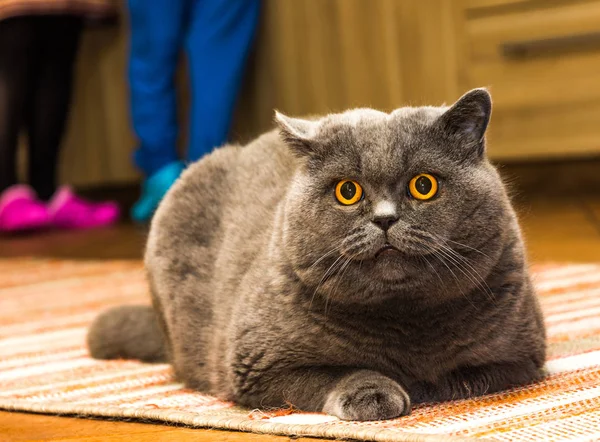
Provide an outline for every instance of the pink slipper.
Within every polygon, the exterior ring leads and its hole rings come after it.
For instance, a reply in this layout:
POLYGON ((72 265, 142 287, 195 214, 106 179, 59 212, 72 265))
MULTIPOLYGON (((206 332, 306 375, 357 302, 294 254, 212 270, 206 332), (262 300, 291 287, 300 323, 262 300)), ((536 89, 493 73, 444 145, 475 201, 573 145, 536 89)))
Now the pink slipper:
POLYGON ((11 232, 40 229, 48 226, 50 222, 48 211, 44 203, 38 200, 35 193, 29 186, 23 185, 14 185, 4 191, 0 196, 0 232, 11 232))
POLYGON ((118 220, 120 212, 118 205, 114 202, 93 203, 85 200, 79 197, 67 186, 63 186, 57 190, 48 206, 48 210, 51 220, 51 224, 55 227, 67 229, 83 229, 100 227, 112 225, 118 220))

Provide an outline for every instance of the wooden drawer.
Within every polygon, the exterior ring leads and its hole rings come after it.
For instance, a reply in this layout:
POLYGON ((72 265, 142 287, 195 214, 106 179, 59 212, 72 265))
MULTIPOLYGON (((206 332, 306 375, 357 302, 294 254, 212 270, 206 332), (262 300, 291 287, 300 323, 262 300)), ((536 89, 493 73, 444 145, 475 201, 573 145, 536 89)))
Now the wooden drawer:
POLYGON ((535 105, 555 105, 600 98, 600 1, 594 2, 566 2, 562 5, 546 8, 539 8, 522 11, 517 8, 521 3, 515 6, 516 11, 509 9, 502 13, 472 17, 467 20, 468 56, 469 68, 468 77, 470 82, 476 84, 491 84, 501 101, 496 104, 506 107, 521 107, 535 105), (522 55, 516 55, 521 47, 522 55))
POLYGON ((486 86, 491 88, 495 102, 495 113, 490 133, 492 154, 498 158, 600 153, 600 1, 502 0, 471 0, 467 3, 466 14, 464 66, 460 75, 465 87, 486 86))

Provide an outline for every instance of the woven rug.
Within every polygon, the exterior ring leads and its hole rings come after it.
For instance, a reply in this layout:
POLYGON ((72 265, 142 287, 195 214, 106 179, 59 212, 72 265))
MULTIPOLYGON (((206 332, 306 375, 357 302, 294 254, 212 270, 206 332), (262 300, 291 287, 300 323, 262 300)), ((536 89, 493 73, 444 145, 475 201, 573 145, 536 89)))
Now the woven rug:
POLYGON ((287 410, 268 412, 248 410, 184 388, 173 380, 171 368, 167 364, 153 365, 124 360, 103 362, 89 358, 85 345, 86 328, 98 312, 120 303, 149 303, 142 265, 138 262, 86 262, 23 259, 19 260, 0 260, 0 409, 48 413, 148 419, 200 427, 280 434, 382 441, 447 441, 477 438, 507 441, 537 440, 552 441, 575 440, 600 440, 600 265, 547 265, 534 268, 534 278, 545 314, 549 339, 548 377, 538 384, 476 399, 416 407, 410 416, 388 421, 363 423, 346 422, 321 414, 298 413, 287 410))

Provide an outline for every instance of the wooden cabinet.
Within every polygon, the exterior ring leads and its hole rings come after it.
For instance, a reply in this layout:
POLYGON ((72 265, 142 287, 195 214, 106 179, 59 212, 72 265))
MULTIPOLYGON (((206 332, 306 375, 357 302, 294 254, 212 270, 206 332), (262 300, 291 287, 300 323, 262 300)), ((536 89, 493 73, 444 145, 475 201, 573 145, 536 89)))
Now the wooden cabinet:
POLYGON ((469 1, 464 10, 464 37, 463 60, 459 77, 464 88, 483 85, 491 87, 495 105, 493 120, 490 132, 491 153, 497 158, 547 158, 600 153, 600 1, 481 1, 469 1))
MULTIPOLYGON (((469 88, 486 86, 491 89, 495 104, 489 135, 491 156, 497 159, 516 160, 559 158, 600 154, 600 0, 263 0, 262 16, 254 52, 249 65, 232 132, 232 140, 244 142, 272 127, 273 108, 292 115, 322 114, 362 106, 391 110, 400 106, 451 103, 469 88)), ((63 164, 63 180, 77 184, 94 184, 137 179, 129 158, 135 143, 130 131, 125 71, 126 29, 90 33, 86 38, 79 66, 76 99, 63 164)))
POLYGON ((359 0, 273 0, 266 1, 263 27, 258 39, 257 51, 238 120, 238 134, 254 134, 269 127, 272 107, 295 115, 322 113, 358 106, 370 106, 388 110, 399 106, 450 103, 471 87, 490 87, 495 105, 489 135, 491 156, 496 159, 539 159, 600 154, 600 1, 570 0, 376 0, 367 2, 359 0))

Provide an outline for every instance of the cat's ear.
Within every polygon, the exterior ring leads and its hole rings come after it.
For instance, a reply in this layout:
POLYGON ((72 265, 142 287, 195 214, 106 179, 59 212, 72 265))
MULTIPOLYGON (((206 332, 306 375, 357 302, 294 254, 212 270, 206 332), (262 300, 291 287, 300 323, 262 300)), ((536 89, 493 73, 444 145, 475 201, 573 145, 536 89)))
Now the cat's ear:
POLYGON ((318 126, 318 122, 296 118, 286 116, 275 110, 275 121, 279 127, 280 134, 284 142, 288 145, 297 153, 301 155, 308 155, 313 151, 314 141, 318 126))
POLYGON ((486 89, 480 88, 471 90, 464 95, 455 103, 440 117, 439 121, 445 134, 450 136, 458 141, 463 149, 467 149, 469 154, 477 155, 479 157, 483 156, 485 148, 484 136, 490 120, 491 114, 492 103, 490 94, 486 89))

